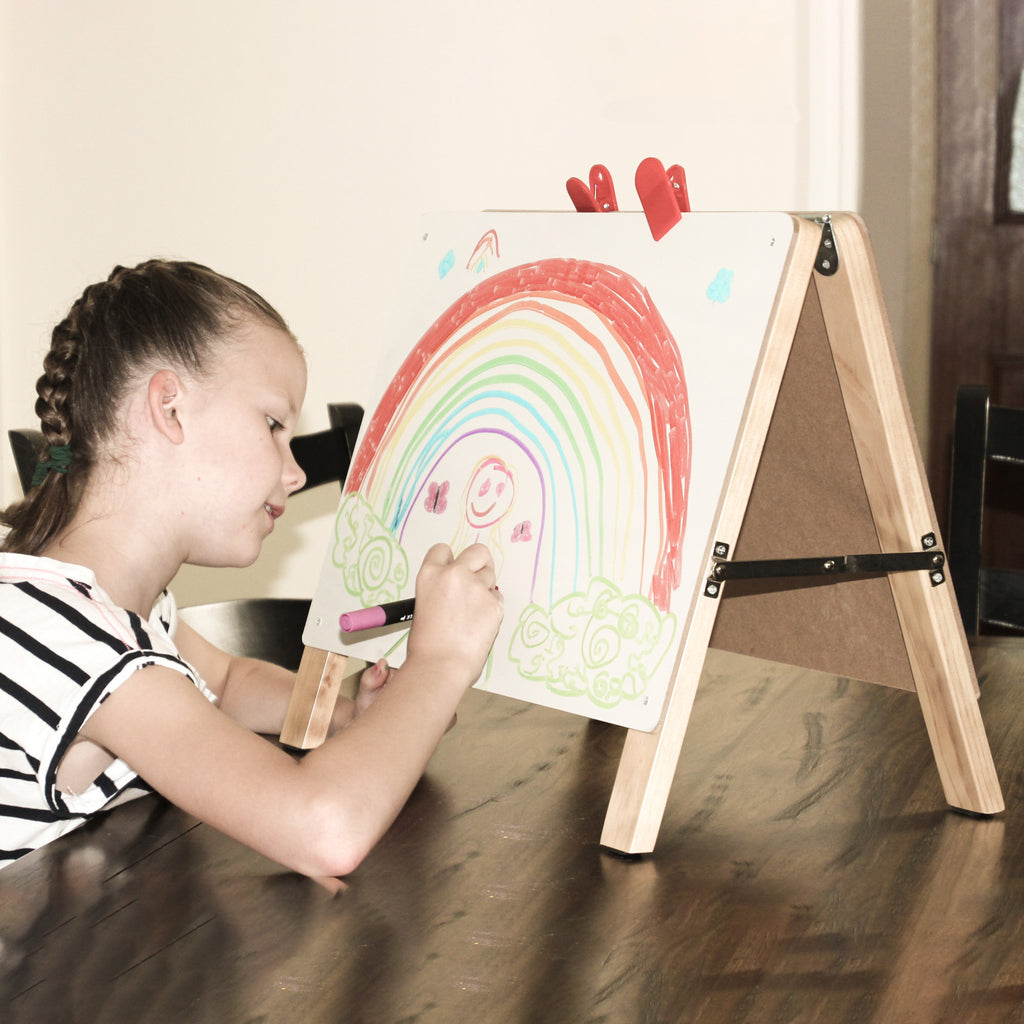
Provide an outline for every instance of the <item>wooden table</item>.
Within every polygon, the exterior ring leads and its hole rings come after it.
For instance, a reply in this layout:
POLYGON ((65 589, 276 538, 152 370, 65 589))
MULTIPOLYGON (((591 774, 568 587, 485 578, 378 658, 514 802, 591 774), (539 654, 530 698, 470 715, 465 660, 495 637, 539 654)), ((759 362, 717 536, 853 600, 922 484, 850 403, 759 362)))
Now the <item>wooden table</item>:
POLYGON ((713 651, 709 656, 656 853, 634 862, 601 851, 598 840, 623 734, 615 728, 473 691, 397 824, 337 896, 276 866, 151 796, 0 871, 0 1006, 4 1023, 107 1022, 437 1024, 724 1021, 972 1022, 1019 1019, 1024 993, 1024 642, 994 638, 974 644, 984 714, 1009 809, 996 819, 975 819, 946 810, 914 695, 713 651))

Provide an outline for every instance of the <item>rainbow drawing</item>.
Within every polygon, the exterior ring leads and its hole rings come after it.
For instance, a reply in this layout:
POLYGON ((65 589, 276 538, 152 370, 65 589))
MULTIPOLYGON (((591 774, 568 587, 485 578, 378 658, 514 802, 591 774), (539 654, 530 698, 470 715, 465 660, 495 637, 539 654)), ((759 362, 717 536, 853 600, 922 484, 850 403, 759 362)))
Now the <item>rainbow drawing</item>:
POLYGON ((644 289, 631 276, 611 266, 575 259, 545 259, 495 273, 464 294, 424 333, 395 374, 368 424, 345 485, 333 559, 355 604, 406 597, 423 552, 440 539, 458 550, 477 540, 488 544, 494 554, 505 599, 506 623, 493 659, 517 677, 558 695, 606 708, 647 697, 651 677, 677 643, 678 618, 672 609, 672 596, 680 584, 680 552, 685 530, 692 443, 686 382, 677 345, 644 289))
POLYGON ((793 238, 795 221, 788 213, 689 214, 666 236, 654 241, 643 212, 590 217, 569 213, 442 213, 424 218, 409 236, 409 260, 402 273, 386 270, 393 311, 381 316, 382 341, 372 399, 343 493, 303 637, 309 647, 402 664, 407 625, 344 635, 337 626, 340 613, 414 595, 416 573, 429 546, 443 541, 457 551, 478 540, 492 550, 504 599, 505 618, 477 688, 640 730, 656 729, 674 680, 692 614, 700 607, 723 494, 731 472, 793 238))

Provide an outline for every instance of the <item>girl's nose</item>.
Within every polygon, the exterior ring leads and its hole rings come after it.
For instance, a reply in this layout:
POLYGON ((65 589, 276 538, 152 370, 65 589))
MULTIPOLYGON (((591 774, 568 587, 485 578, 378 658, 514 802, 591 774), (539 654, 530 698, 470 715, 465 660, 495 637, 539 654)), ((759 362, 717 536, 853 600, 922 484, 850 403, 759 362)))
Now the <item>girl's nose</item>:
POLYGON ((307 479, 306 474, 301 467, 300 467, 289 447, 288 452, 288 457, 283 468, 282 479, 287 494, 292 494, 303 487, 307 479))

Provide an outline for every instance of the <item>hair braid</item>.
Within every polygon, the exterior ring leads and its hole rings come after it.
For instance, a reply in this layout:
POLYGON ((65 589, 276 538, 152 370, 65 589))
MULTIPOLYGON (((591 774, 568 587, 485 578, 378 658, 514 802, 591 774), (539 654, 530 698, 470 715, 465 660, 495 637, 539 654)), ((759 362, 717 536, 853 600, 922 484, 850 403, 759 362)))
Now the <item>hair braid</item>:
POLYGON ((44 374, 39 377, 36 386, 38 397, 34 408, 41 422, 42 431, 49 444, 70 444, 72 429, 70 399, 75 370, 78 363, 81 344, 81 337, 74 323, 74 311, 54 329, 50 349, 43 361, 44 374))

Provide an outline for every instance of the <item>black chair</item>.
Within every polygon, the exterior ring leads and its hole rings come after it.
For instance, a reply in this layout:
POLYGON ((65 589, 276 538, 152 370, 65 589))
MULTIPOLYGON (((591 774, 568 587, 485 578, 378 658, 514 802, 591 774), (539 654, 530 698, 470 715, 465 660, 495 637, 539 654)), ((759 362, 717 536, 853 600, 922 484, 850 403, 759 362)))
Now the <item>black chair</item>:
POLYGON ((9 441, 15 461, 22 492, 26 493, 31 486, 33 476, 45 446, 45 439, 41 431, 34 429, 15 429, 8 431, 9 441))
POLYGON ((209 641, 230 654, 269 661, 294 671, 298 669, 303 651, 302 637, 311 601, 303 598, 244 598, 179 608, 179 617, 209 641))
POLYGON ((948 563, 966 633, 975 636, 981 631, 1024 633, 1024 571, 984 566, 982 546, 984 517, 986 506, 986 470, 990 462, 1006 464, 1009 488, 1015 508, 1024 513, 1024 409, 990 405, 988 387, 965 384, 958 389, 955 409, 948 546, 948 563))
POLYGON ((363 416, 363 407, 353 403, 333 403, 328 405, 329 429, 318 432, 294 437, 291 443, 292 452, 307 478, 302 491, 331 482, 343 483, 347 475, 363 416))

